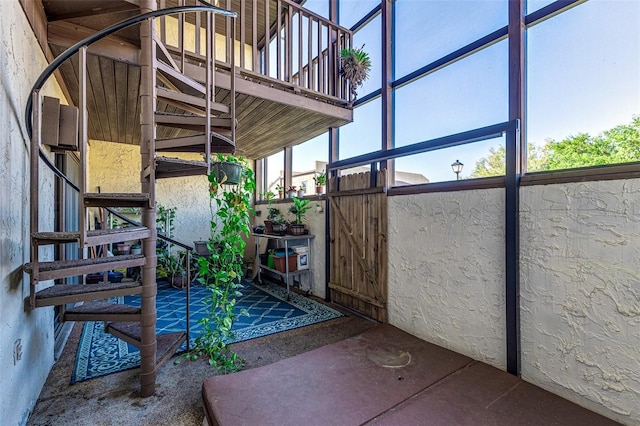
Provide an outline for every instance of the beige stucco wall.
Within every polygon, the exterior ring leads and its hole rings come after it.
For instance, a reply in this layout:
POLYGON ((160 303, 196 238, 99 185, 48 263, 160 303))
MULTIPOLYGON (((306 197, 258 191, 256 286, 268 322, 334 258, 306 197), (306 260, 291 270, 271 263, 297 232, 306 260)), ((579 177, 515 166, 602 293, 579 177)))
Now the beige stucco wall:
MULTIPOLYGON (((22 265, 30 260, 30 242, 29 172, 30 144, 24 121, 24 110, 31 87, 40 73, 47 64, 18 1, 0 1, 0 127, 2 134, 0 149, 0 297, 2 301, 2 320, 0 324, 0 367, 2 373, 0 395, 0 423, 10 425, 24 424, 37 398, 53 363, 54 332, 53 327, 53 308, 40 308, 31 312, 25 309, 24 299, 29 295, 29 277, 22 274, 22 265), (14 349, 19 346, 20 357, 15 355, 14 349)), ((53 230, 53 174, 43 166, 40 170, 40 230, 53 230)), ((43 94, 61 97, 53 81, 43 89, 43 94)), ((40 251, 42 260, 52 260, 52 251, 50 247, 43 247, 40 251)), ((39 288, 51 285, 51 282, 42 282, 39 288)))
MULTIPOLYGON (((202 175, 158 180, 156 189, 157 203, 167 207, 176 207, 175 232, 175 239, 186 244, 193 245, 193 241, 208 239, 211 216, 210 201, 206 176, 202 175)), ((89 182, 89 191, 96 191, 99 185, 101 192, 141 192, 140 177, 141 162, 139 146, 99 141, 91 141, 89 160, 90 177, 89 182)), ((194 154, 185 154, 181 157, 201 160, 201 156, 194 154)), ((140 217, 130 216, 134 220, 141 221, 140 217)))
POLYGON ((504 189, 484 190, 388 197, 388 317, 390 323, 420 338, 501 368, 506 366, 504 280, 504 189))
POLYGON ((593 182, 524 187, 521 191, 521 297, 522 375, 524 379, 626 424, 640 425, 640 179, 593 182))
MULTIPOLYGON (((310 267, 312 276, 311 293, 315 296, 322 298, 326 297, 325 251, 326 243, 325 239, 326 199, 316 201, 311 201, 310 205, 314 207, 306 213, 304 222, 310 234, 316 237, 310 241, 311 248, 310 267), (317 206, 322 206, 322 211, 318 211, 317 206)), ((255 217, 254 224, 259 225, 263 225, 268 213, 266 204, 260 204, 255 207, 256 212, 261 211, 260 216, 255 217)), ((283 214, 287 220, 293 220, 293 215, 287 211, 293 203, 288 201, 284 203, 276 203, 272 206, 279 209, 283 214)), ((304 276, 302 288, 308 290, 307 277, 304 276)), ((300 245, 305 242, 295 243, 292 244, 300 245)), ((255 253, 255 247, 252 252, 255 253)))

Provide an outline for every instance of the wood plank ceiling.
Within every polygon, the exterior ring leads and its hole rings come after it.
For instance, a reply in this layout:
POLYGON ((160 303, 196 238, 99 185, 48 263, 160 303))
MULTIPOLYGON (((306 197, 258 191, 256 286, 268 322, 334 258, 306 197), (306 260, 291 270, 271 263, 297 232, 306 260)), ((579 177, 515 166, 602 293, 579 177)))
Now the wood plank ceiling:
MULTIPOLYGON (((242 78, 242 89, 238 89, 236 94, 237 142, 237 154, 250 158, 260 158, 274 153, 282 149, 305 141, 325 132, 329 127, 338 127, 349 122, 352 116, 350 110, 337 106, 328 109, 325 100, 316 100, 305 94, 282 88, 275 101, 264 86, 272 86, 265 77, 263 82, 254 73, 250 79, 242 78)), ((88 57, 88 91, 89 139, 130 144, 139 144, 140 132, 138 121, 140 114, 139 96, 140 68, 134 61, 119 62, 110 58, 115 55, 99 56, 91 53, 88 57)), ((136 6, 124 1, 97 1, 47 0, 42 2, 49 22, 64 21, 64 25, 85 29, 98 30, 140 12, 136 6)), ((78 103, 78 72, 77 59, 73 58, 61 67, 64 83, 71 94, 73 105, 78 103)), ((138 27, 135 26, 117 34, 119 39, 135 47, 139 44, 138 27)), ((161 128, 158 132, 158 138, 173 137, 188 134, 188 131, 161 128)), ((50 38, 51 51, 57 56, 65 49, 58 44, 70 45, 71 41, 60 44, 60 35, 50 38)), ((175 108, 159 102, 159 111, 176 112, 175 108)), ((215 99, 221 99, 228 95, 228 91, 219 88, 215 99)), ((176 1, 170 0, 165 3, 167 7, 177 5, 176 1)), ((239 1, 234 0, 232 8, 239 8, 239 1)))

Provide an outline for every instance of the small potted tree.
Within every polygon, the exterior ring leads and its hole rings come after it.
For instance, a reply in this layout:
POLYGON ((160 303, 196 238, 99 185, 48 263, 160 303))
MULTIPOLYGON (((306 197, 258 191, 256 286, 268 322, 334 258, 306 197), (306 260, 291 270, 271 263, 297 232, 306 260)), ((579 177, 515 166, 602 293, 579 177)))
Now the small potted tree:
POLYGON ((341 66, 339 74, 350 82, 350 92, 353 97, 352 101, 356 99, 357 95, 357 89, 368 79, 371 66, 371 61, 369 55, 364 50, 364 45, 359 48, 349 47, 351 48, 342 49, 340 53, 341 58, 340 59, 341 66))
POLYGON ((316 187, 316 193, 318 194, 322 194, 324 185, 326 185, 326 173, 327 172, 323 171, 313 177, 316 187))
POLYGON ((306 212, 312 207, 308 205, 310 201, 309 199, 301 199, 296 197, 292 197, 293 203, 289 210, 295 217, 294 221, 289 224, 288 229, 288 233, 292 235, 300 235, 304 234, 305 230, 305 226, 303 222, 306 212))

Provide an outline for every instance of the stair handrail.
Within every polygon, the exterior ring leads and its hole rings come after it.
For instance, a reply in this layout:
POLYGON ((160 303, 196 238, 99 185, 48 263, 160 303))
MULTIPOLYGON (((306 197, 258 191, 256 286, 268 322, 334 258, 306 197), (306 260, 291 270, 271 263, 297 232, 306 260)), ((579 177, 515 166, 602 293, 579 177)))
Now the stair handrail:
POLYGON ((87 47, 96 42, 118 31, 148 19, 179 13, 192 12, 211 12, 225 16, 235 18, 238 14, 212 5, 203 0, 199 0, 203 5, 179 6, 157 10, 134 16, 121 21, 101 30, 94 34, 78 42, 71 46, 54 59, 42 72, 30 90, 25 109, 25 119, 27 134, 32 138, 33 122, 32 112, 33 108, 33 101, 32 97, 33 93, 40 90, 51 75, 56 71, 58 67, 83 47, 87 47))

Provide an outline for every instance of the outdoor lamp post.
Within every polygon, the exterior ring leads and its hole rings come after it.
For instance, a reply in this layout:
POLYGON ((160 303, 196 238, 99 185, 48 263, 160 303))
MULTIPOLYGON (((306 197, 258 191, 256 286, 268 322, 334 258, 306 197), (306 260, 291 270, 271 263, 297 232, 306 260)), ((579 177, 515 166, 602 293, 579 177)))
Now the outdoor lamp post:
POLYGON ((455 162, 451 164, 452 169, 453 171, 456 175, 456 180, 459 180, 460 178, 460 174, 464 166, 465 165, 458 160, 455 161, 455 162))

